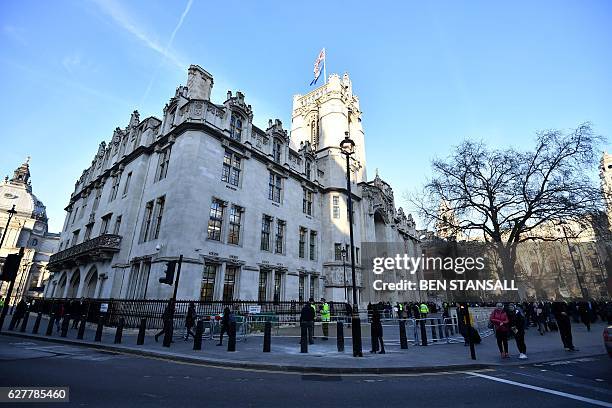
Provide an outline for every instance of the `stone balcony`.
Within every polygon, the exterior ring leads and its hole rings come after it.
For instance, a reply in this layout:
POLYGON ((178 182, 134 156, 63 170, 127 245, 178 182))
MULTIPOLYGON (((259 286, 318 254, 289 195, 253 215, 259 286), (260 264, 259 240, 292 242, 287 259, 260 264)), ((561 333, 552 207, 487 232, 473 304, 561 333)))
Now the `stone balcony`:
POLYGON ((51 255, 47 268, 52 271, 74 267, 82 264, 104 260, 112 258, 113 254, 119 251, 122 238, 121 236, 112 234, 104 234, 51 255))

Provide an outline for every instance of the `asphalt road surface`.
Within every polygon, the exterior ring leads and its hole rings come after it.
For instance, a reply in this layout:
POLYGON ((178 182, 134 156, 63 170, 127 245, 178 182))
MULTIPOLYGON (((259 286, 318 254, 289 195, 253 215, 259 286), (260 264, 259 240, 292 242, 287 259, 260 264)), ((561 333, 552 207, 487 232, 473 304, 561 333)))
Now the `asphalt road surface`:
POLYGON ((0 335, 0 386, 70 386, 70 403, 38 404, 38 406, 113 407, 186 407, 196 406, 223 407, 394 407, 525 407, 538 408, 553 407, 612 406, 612 361, 607 355, 569 359, 561 362, 534 364, 471 372, 439 373, 417 373, 405 375, 311 375, 216 368, 102 351, 41 341, 31 341, 0 335))

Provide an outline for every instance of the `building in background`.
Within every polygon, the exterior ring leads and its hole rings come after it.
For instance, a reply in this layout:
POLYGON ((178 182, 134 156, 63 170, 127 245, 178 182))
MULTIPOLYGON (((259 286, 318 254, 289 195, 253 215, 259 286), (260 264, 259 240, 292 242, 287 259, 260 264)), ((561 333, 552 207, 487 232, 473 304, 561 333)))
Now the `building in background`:
POLYGON ((230 93, 221 105, 210 100, 213 77, 197 65, 189 67, 186 86, 179 86, 163 111, 162 119, 151 117, 142 120, 134 111, 126 128, 117 128, 108 144, 102 141, 90 167, 83 171, 68 202, 59 251, 51 257, 52 280, 45 293, 49 297, 76 297, 160 299, 171 297, 172 287, 159 282, 168 262, 184 255, 177 298, 203 300, 305 300, 311 297, 339 301, 350 298, 350 259, 342 255, 349 242, 345 159, 338 146, 348 131, 357 147, 350 164, 354 205, 355 253, 360 301, 398 300, 398 292, 374 293, 367 288, 370 271, 362 270, 362 242, 396 243, 415 254, 420 253, 413 218, 395 207, 393 191, 378 175, 369 182, 366 174, 365 141, 358 98, 353 93, 349 76, 330 75, 328 82, 307 94, 294 96, 291 132, 286 130, 280 120, 269 120, 266 130, 253 125, 253 111, 242 92, 230 93))
MULTIPOLYGON (((48 233, 48 221, 44 204, 32 193, 28 160, 15 170, 12 178, 6 177, 0 185, 0 238, 4 234, 9 216, 8 211, 14 207, 16 212, 9 223, 4 240, 0 249, 0 263, 3 263, 8 254, 18 253, 20 248, 24 247, 25 251, 19 268, 10 302, 14 304, 19 299, 24 296, 30 297, 41 296, 49 276, 47 266, 50 255, 58 250, 59 242, 59 234, 48 233)), ((0 282, 0 297, 5 297, 9 284, 5 282, 0 282)))

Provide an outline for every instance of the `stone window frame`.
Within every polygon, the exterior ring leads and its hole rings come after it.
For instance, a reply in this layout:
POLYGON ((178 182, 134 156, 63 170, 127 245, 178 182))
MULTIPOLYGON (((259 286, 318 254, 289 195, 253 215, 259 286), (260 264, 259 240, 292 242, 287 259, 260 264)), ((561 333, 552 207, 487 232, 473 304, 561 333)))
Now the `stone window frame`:
POLYGON ((308 229, 305 227, 301 226, 299 227, 298 248, 298 257, 302 259, 306 259, 306 248, 308 237, 308 229))
POLYGON ((169 165, 171 154, 171 150, 172 146, 170 145, 158 151, 158 160, 155 177, 155 182, 161 181, 167 177, 169 165))
POLYGON ((218 276, 219 264, 213 263, 205 263, 201 281, 200 296, 200 301, 213 301, 217 276, 218 276))
POLYGON ((244 215, 245 209, 241 206, 233 203, 230 207, 228 222, 228 229, 227 244, 232 245, 239 245, 241 244, 244 215), (233 241, 232 236, 238 236, 234 243, 233 241))
POLYGON ((242 134, 244 130, 244 125, 245 119, 242 115, 235 111, 232 110, 230 120, 230 139, 241 142, 242 138, 242 134))
POLYGON ((224 154, 222 166, 222 172, 221 181, 239 188, 241 183, 241 178, 243 158, 241 155, 234 151, 226 148, 224 151, 224 154))
POLYGON ((268 252, 272 252, 271 244, 272 224, 273 226, 274 217, 263 213, 261 221, 261 229, 260 250, 268 252))
POLYGON ((215 197, 213 197, 210 204, 209 209, 209 217, 207 225, 207 240, 221 242, 223 241, 223 228, 225 213, 225 207, 228 205, 225 201, 215 197), (216 209, 212 207, 216 205, 216 209), (216 231, 218 235, 214 233, 216 231))
POLYGON ((309 216, 312 216, 313 214, 314 192, 311 190, 305 187, 303 187, 303 213, 309 216))
POLYGON ((268 188, 269 186, 268 195, 268 199, 279 204, 283 203, 282 202, 283 182, 283 177, 279 174, 271 170, 269 172, 269 179, 268 188))
POLYGON ((286 227, 287 223, 283 220, 277 219, 276 223, 276 227, 274 241, 274 253, 284 255, 285 253, 285 247, 286 227))

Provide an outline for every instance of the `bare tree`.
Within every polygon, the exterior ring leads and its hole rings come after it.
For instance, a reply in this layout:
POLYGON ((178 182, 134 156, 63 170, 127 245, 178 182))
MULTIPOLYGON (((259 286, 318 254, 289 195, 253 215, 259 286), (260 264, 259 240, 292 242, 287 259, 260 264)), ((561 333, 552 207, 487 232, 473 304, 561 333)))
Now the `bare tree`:
POLYGON ((543 226, 584 218, 585 214, 600 211, 603 202, 601 190, 591 171, 598 165, 599 153, 597 149, 603 138, 594 134, 589 123, 584 123, 574 130, 566 133, 556 130, 538 132, 533 151, 526 151, 510 148, 503 150, 490 149, 484 144, 466 140, 455 148, 451 156, 443 160, 437 159, 432 162, 433 176, 425 185, 422 193, 410 196, 410 200, 427 222, 466 235, 476 234, 486 242, 494 244, 502 264, 503 278, 511 279, 515 278, 516 247, 521 241, 550 239, 541 232, 543 226))

